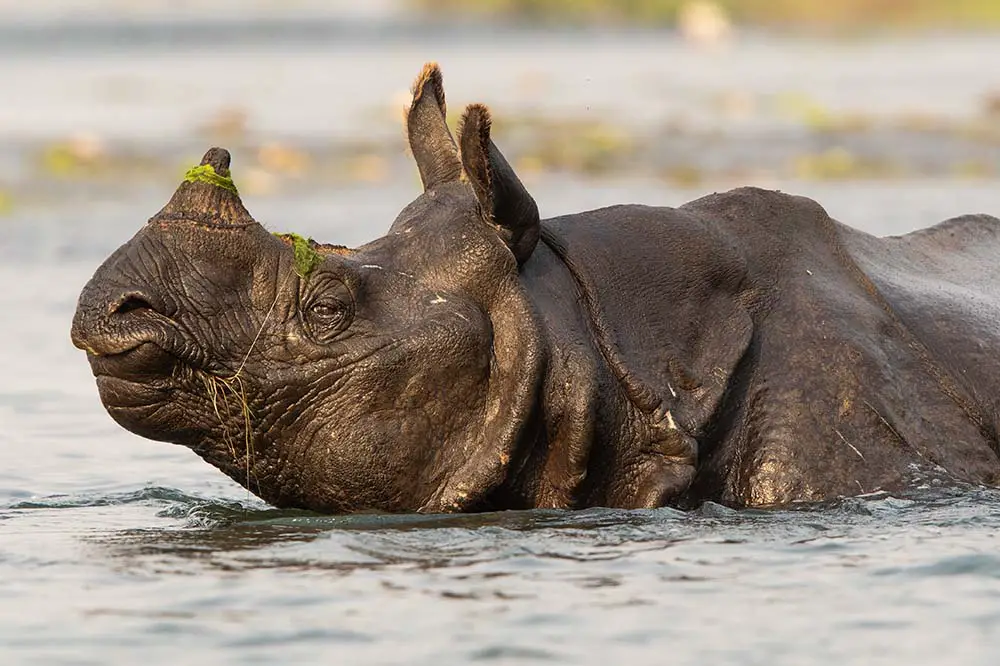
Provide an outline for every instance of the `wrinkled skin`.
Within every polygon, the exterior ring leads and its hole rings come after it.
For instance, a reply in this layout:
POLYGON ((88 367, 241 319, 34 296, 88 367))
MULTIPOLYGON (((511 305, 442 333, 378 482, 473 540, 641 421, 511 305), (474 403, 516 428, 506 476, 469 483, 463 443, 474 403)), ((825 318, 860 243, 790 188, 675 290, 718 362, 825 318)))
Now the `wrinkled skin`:
MULTIPOLYGON (((838 224, 812 200, 751 188, 706 197, 676 209, 624 205, 539 222, 536 206, 489 137, 489 113, 477 105, 466 110, 456 145, 446 125, 440 71, 428 66, 415 84, 407 131, 426 191, 402 211, 385 236, 357 249, 315 246, 316 266, 304 271, 291 239, 273 235, 252 220, 233 191, 213 181, 184 182, 168 205, 100 267, 81 295, 71 337, 90 360, 102 400, 114 420, 140 436, 183 444, 273 505, 325 511, 464 511, 541 507, 689 505, 709 498, 735 506, 779 504, 900 488, 932 474, 955 481, 998 484, 1000 391, 1000 220, 986 216, 967 216, 904 237, 879 239, 838 224)), ((202 164, 227 177, 230 156, 214 148, 202 164)))

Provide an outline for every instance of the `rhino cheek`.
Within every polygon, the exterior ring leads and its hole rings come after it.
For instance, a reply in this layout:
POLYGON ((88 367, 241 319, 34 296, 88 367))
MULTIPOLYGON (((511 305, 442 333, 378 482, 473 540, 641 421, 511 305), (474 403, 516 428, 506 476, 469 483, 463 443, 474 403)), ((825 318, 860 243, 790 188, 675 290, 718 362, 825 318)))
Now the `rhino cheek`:
MULTIPOLYGON (((421 507, 469 456, 462 443, 475 439, 482 427, 491 363, 489 324, 484 316, 453 301, 451 313, 437 307, 434 317, 423 320, 419 326, 396 334, 397 341, 344 371, 334 392, 328 393, 321 404, 301 405, 298 421, 306 423, 294 445, 308 461, 304 467, 311 471, 299 480, 307 497, 323 496, 340 510, 414 511, 421 507)), ((328 381, 334 375, 325 372, 321 381, 328 381)))
POLYGON ((324 497, 340 511, 361 511, 365 510, 396 511, 410 510, 431 492, 428 487, 434 483, 424 472, 432 467, 433 449, 432 423, 421 410, 394 409, 330 419, 320 426, 305 445, 308 473, 299 478, 300 490, 308 498, 324 497))

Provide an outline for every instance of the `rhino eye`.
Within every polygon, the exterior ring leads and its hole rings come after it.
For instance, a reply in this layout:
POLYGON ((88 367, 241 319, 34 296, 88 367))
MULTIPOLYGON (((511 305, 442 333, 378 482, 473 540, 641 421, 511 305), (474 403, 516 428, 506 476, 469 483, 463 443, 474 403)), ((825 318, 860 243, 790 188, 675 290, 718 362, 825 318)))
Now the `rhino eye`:
POLYGON ((305 325, 309 334, 318 342, 327 342, 333 338, 349 324, 353 314, 351 304, 337 299, 327 298, 315 301, 308 306, 304 314, 305 325))
POLYGON ((320 302, 311 306, 310 310, 312 315, 321 319, 330 321, 338 319, 344 315, 343 308, 343 304, 335 303, 337 304, 320 302))

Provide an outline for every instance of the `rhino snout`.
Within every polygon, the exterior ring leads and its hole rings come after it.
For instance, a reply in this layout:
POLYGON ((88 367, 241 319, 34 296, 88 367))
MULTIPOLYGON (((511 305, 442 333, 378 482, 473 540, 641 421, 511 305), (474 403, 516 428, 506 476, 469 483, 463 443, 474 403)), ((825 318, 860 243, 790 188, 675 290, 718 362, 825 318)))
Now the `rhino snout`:
POLYGON ((163 369, 166 364, 165 354, 172 351, 170 342, 175 336, 176 327, 161 299, 151 290, 143 288, 121 288, 114 285, 102 285, 96 275, 81 295, 71 328, 71 340, 75 346, 87 352, 96 373, 100 365, 113 374, 113 364, 104 359, 116 357, 123 362, 125 354, 132 357, 131 370, 150 372, 163 369), (131 353, 141 349, 143 353, 131 353), (151 347, 159 348, 154 352, 151 347))

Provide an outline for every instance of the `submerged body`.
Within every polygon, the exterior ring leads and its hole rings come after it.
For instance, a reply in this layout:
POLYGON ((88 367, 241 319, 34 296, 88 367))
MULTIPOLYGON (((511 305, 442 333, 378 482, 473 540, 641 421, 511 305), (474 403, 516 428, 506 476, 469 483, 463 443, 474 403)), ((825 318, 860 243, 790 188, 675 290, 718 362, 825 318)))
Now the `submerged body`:
POLYGON ((407 131, 426 191, 402 211, 385 236, 354 250, 266 232, 245 210, 228 175, 229 154, 214 148, 158 215, 102 265, 81 295, 73 327, 74 343, 87 351, 105 405, 118 423, 144 436, 183 444, 274 505, 327 511, 462 511, 540 507, 647 507, 713 500, 737 506, 778 504, 899 488, 932 474, 970 483, 1000 482, 998 427, 1000 383, 1000 220, 986 216, 962 218, 900 238, 878 239, 838 224, 809 199, 751 188, 713 195, 675 209, 624 205, 540 222, 536 206, 491 140, 488 112, 475 105, 465 112, 457 146, 446 125, 440 71, 429 66, 415 84, 407 131))

